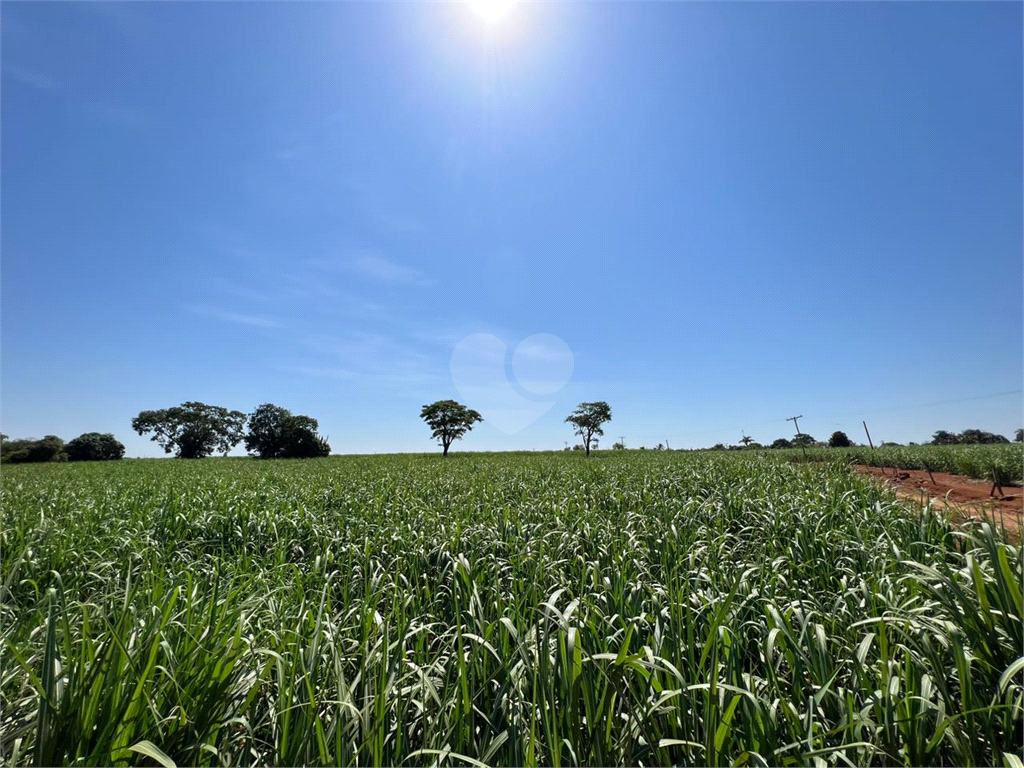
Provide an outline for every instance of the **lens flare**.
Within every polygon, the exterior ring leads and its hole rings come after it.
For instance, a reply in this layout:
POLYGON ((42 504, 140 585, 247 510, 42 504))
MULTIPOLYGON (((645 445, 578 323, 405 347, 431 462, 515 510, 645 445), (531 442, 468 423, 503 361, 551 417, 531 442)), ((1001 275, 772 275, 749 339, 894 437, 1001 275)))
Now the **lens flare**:
POLYGON ((513 4, 513 0, 468 0, 470 6, 478 16, 488 23, 495 23, 507 14, 513 4))

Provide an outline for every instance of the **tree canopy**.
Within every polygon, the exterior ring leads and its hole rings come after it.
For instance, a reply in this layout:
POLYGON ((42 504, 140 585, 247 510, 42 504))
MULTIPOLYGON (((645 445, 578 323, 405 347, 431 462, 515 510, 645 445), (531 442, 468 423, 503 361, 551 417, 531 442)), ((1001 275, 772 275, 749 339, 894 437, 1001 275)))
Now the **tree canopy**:
POLYGON ((460 439, 473 428, 474 424, 484 421, 481 414, 453 400, 442 400, 422 407, 420 416, 432 430, 432 437, 438 440, 443 449, 443 455, 447 456, 450 447, 454 440, 460 439))
POLYGON ((575 433, 582 438, 587 457, 589 456, 594 435, 604 435, 602 425, 612 419, 611 409, 607 402, 601 401, 580 403, 572 414, 570 414, 564 421, 573 425, 575 433))
POLYGON ((83 434, 68 442, 65 449, 69 461, 96 461, 119 460, 124 457, 125 446, 110 433, 100 433, 92 432, 83 434))
POLYGON ((848 436, 843 431, 835 431, 831 436, 829 440, 829 447, 850 447, 852 443, 848 436))
POLYGON ((242 440, 246 417, 245 413, 194 401, 190 401, 174 407, 165 409, 144 411, 132 420, 132 427, 140 435, 152 433, 151 439, 162 447, 166 453, 175 453, 178 458, 200 458, 208 456, 215 452, 226 454, 242 440))
POLYGON ((1007 437, 978 429, 966 429, 959 434, 955 434, 945 430, 938 430, 933 435, 931 443, 935 445, 980 444, 1008 443, 1007 437))
POLYGON ((258 406, 248 418, 248 432, 244 438, 247 452, 262 459, 287 458, 311 458, 330 455, 330 445, 317 433, 318 421, 308 416, 296 415, 284 408, 267 403, 258 406))
POLYGON ((60 437, 53 435, 48 435, 40 439, 10 439, 5 436, 0 445, 0 461, 13 464, 20 463, 38 463, 66 461, 68 457, 65 451, 65 443, 60 437))

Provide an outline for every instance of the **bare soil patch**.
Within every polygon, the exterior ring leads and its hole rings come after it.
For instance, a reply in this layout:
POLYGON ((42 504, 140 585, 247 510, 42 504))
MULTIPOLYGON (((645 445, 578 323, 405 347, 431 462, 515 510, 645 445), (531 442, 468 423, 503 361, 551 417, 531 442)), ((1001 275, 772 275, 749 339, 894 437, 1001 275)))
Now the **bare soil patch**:
POLYGON ((954 522, 963 522, 967 520, 986 520, 1003 526, 1012 540, 1020 544, 1022 537, 1022 526, 1024 515, 1024 488, 1004 485, 1002 496, 997 489, 991 496, 992 482, 957 475, 935 472, 930 477, 927 471, 919 470, 896 470, 888 469, 883 473, 882 468, 859 465, 855 468, 860 472, 876 477, 894 487, 899 495, 924 503, 930 500, 935 508, 949 508, 954 522))

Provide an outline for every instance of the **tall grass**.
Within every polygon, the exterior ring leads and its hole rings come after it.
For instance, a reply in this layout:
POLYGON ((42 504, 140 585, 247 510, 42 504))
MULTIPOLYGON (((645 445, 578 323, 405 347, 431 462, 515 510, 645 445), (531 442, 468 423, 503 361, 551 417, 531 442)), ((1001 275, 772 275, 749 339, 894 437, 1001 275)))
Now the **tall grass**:
POLYGON ((568 454, 357 457, 294 462, 219 460, 4 468, 2 480, 2 628, 0 754, 8 765, 166 765, 924 765, 1013 764, 1022 747, 1022 553, 988 525, 957 533, 936 510, 916 511, 845 467, 795 465, 756 456, 616 453, 584 458, 568 454))
POLYGON ((804 452, 799 449, 789 449, 769 452, 775 455, 788 455, 797 460, 828 461, 843 458, 852 462, 875 467, 924 470, 962 475, 967 477, 991 481, 996 477, 1004 484, 1020 484, 1024 475, 1024 444, 1015 444, 888 446, 872 449, 866 446, 859 446, 848 448, 811 448, 804 452))

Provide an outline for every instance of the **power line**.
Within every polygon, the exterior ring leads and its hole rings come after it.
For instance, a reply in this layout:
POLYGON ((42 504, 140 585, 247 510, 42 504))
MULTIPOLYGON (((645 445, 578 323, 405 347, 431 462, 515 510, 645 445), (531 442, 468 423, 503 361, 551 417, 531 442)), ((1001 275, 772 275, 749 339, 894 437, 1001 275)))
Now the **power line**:
POLYGON ((833 415, 832 418, 846 418, 864 415, 870 415, 874 414, 896 412, 937 406, 992 398, 1024 393, 1024 389, 1017 389, 1008 391, 953 399, 920 404, 881 409, 870 411, 862 411, 855 413, 833 415))

